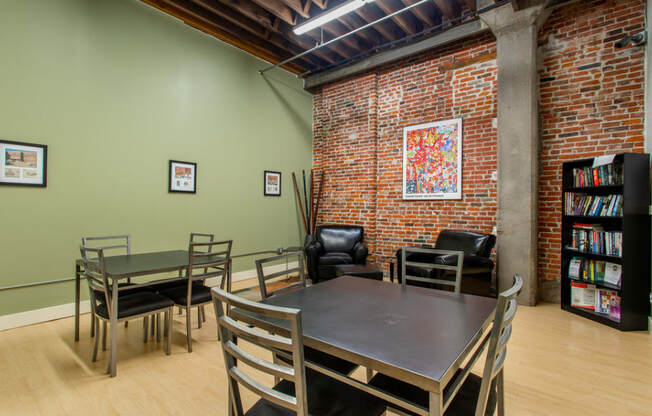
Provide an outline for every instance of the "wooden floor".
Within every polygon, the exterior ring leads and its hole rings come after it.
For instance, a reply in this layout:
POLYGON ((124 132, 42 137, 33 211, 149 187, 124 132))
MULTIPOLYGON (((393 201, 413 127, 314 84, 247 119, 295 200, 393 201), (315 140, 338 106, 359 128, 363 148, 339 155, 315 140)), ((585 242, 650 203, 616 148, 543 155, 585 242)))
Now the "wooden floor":
MULTIPOLYGON (((226 415, 226 385, 221 351, 217 342, 214 315, 210 312, 204 328, 193 331, 194 353, 188 354, 185 346, 184 317, 175 316, 172 355, 164 355, 164 343, 142 342, 142 324, 134 321, 127 329, 120 325, 118 375, 114 380, 104 374, 107 352, 100 351, 98 363, 91 363, 92 340, 89 336, 89 315, 82 316, 81 341, 73 342, 73 318, 0 332, 0 415, 226 415)), ((562 311, 558 305, 546 304, 532 308, 520 307, 516 317, 505 368, 506 406, 508 415, 652 415, 652 338, 646 332, 623 333, 562 311)), ((247 403, 254 399, 247 395, 247 403)))

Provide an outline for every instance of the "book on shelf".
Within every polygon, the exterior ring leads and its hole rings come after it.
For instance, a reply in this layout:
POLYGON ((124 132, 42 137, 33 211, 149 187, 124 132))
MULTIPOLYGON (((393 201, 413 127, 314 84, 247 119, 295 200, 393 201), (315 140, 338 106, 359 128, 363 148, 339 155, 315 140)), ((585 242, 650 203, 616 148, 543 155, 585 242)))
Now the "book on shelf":
POLYGON ((571 306, 573 307, 591 311, 598 314, 608 317, 613 320, 620 321, 620 309, 621 299, 618 295, 617 291, 611 290, 599 289, 594 285, 586 283, 575 282, 571 282, 571 306))
POLYGON ((621 257, 622 253, 622 231, 605 231, 601 224, 590 224, 574 223, 571 233, 570 245, 567 248, 587 253, 612 256, 621 257))
POLYGON ((564 212, 566 215, 583 216, 622 216, 622 194, 607 195, 603 196, 583 194, 585 193, 564 192, 564 212))
POLYGON ((622 272, 622 265, 599 260, 585 259, 577 257, 573 257, 569 262, 568 275, 570 279, 578 280, 586 282, 601 284, 608 284, 613 286, 620 287, 622 272))
POLYGON ((611 185, 619 185, 623 183, 623 171, 621 163, 612 163, 594 167, 573 168, 573 187, 593 187, 611 185))

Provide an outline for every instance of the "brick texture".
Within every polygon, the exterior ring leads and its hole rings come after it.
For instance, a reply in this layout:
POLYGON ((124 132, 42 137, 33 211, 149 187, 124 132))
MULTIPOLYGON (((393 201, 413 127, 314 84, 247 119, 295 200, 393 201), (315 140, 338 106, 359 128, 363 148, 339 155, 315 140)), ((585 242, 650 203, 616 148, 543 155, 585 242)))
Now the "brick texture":
MULTIPOLYGON (((359 224, 364 226, 372 261, 382 265, 386 271, 396 249, 404 245, 433 244, 442 229, 458 229, 491 233, 496 223, 497 185, 493 175, 497 168, 496 105, 496 43, 492 35, 488 34, 412 57, 355 77, 325 86, 314 97, 314 166, 317 172, 324 171, 326 178, 318 223, 359 224), (403 127, 457 117, 463 118, 463 199, 455 201, 404 201, 401 188, 403 127)), ((643 145, 644 48, 614 49, 614 43, 626 34, 644 29, 644 1, 580 1, 553 12, 540 34, 542 137, 539 224, 539 279, 559 279, 561 204, 561 163, 566 160, 625 151, 643 151, 643 145)))

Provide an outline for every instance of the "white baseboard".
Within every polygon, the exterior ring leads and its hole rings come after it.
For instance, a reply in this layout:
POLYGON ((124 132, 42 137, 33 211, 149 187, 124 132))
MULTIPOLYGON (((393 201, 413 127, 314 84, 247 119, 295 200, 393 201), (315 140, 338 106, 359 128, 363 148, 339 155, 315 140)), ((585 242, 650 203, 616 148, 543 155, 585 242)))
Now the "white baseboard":
MULTIPOLYGON (((74 303, 70 303, 12 314, 0 316, 0 331, 49 321, 69 317, 74 315, 74 303)), ((80 302, 80 313, 90 313, 90 304, 88 300, 80 302)))
MULTIPOLYGON (((70 317, 74 315, 74 303, 68 303, 34 310, 0 316, 0 331, 49 321, 64 318, 70 317)), ((234 273, 232 275, 233 282, 242 281, 258 277, 255 269, 251 269, 234 273)), ((90 304, 88 300, 80 302, 80 313, 90 313, 90 304)), ((265 269, 270 272, 275 272, 285 270, 285 264, 270 266, 265 269)), ((217 286, 219 283, 219 278, 214 278, 210 279, 206 279, 207 286, 217 286)), ((289 262, 287 268, 294 268, 298 266, 298 262, 289 262)))

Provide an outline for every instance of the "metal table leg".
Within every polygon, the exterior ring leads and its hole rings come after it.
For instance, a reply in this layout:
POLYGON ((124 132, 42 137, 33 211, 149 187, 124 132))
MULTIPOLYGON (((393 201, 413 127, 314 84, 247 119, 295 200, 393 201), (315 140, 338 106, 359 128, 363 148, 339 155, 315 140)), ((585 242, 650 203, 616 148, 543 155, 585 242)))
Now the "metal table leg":
POLYGON ((118 301, 119 294, 118 285, 118 279, 113 279, 112 289, 111 304, 111 308, 112 312, 110 316, 111 320, 111 334, 110 361, 109 359, 110 367, 110 373, 111 377, 115 377, 117 373, 117 333, 118 301))
POLYGON ((75 328, 74 332, 75 342, 79 341, 79 336, 80 314, 80 289, 81 269, 80 265, 76 263, 75 266, 75 328))
POLYGON ((442 403, 440 394, 433 392, 429 392, 429 416, 441 416, 443 412, 442 411, 442 403))

